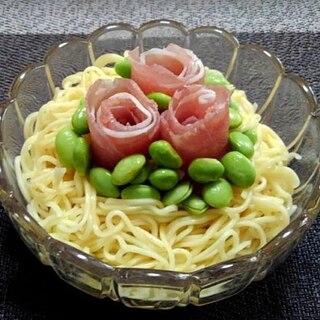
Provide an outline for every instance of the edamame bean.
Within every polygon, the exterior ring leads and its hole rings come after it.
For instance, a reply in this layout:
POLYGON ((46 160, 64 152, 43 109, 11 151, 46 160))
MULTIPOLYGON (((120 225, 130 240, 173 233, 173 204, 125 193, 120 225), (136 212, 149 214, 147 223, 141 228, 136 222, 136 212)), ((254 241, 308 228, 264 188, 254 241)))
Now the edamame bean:
POLYGON ((85 134, 89 132, 89 129, 87 119, 87 115, 85 105, 85 100, 83 96, 80 100, 79 106, 78 107, 74 113, 71 120, 74 131, 79 135, 85 134))
POLYGON ((188 168, 188 173, 191 178, 195 181, 196 181, 200 183, 205 183, 212 182, 216 180, 221 177, 224 171, 224 168, 222 164, 217 159, 209 158, 197 158, 199 159, 194 159, 190 164, 188 168))
POLYGON ((157 103, 159 111, 163 111, 167 109, 169 105, 171 98, 171 97, 163 93, 159 92, 152 92, 147 95, 148 98, 153 100, 157 103))
POLYGON ((183 162, 181 158, 174 148, 172 147, 170 143, 165 140, 158 140, 150 144, 149 149, 149 153, 151 157, 154 161, 157 164, 166 168, 176 169, 181 167, 183 163, 183 162))
POLYGON ((205 185, 202 191, 202 196, 206 203, 215 208, 222 208, 228 206, 233 198, 233 192, 232 187, 228 181, 224 179, 220 178, 220 179, 207 185, 205 185))
POLYGON ((243 134, 245 134, 252 142, 254 144, 257 142, 258 136, 256 132, 257 131, 251 130, 253 129, 248 129, 248 130, 243 132, 243 134))
POLYGON ((242 123, 242 119, 243 121, 241 114, 236 110, 232 108, 229 108, 229 128, 232 129, 239 127, 242 123))
POLYGON ((150 174, 149 178, 148 178, 150 183, 156 188, 159 190, 164 191, 171 189, 178 183, 179 179, 179 174, 175 170, 163 168, 158 168, 150 174))
POLYGON ((131 185, 121 191, 121 198, 124 199, 142 199, 149 198, 153 199, 160 200, 160 195, 159 191, 152 187, 148 185, 139 184, 137 185, 131 185))
POLYGON ((229 103, 229 107, 235 110, 238 110, 239 108, 238 103, 235 101, 236 100, 231 98, 229 103))
POLYGON ((112 184, 120 186, 129 183, 136 178, 136 177, 140 172, 144 166, 146 162, 146 159, 144 155, 140 154, 134 154, 129 156, 128 156, 119 161, 115 167, 114 168, 112 174, 112 184))
POLYGON ((150 163, 146 163, 146 164, 142 169, 138 175, 129 183, 134 184, 141 184, 145 182, 148 178, 150 173, 151 173, 152 169, 152 165, 150 163))
POLYGON ((193 188, 192 184, 189 182, 181 182, 181 183, 177 185, 177 186, 170 190, 165 193, 162 199, 163 204, 166 206, 171 205, 175 205, 179 204, 189 197, 192 192, 193 188))
POLYGON ((248 158, 251 158, 254 153, 254 147, 252 142, 249 137, 247 137, 244 133, 235 131, 230 133, 229 134, 228 140, 232 150, 241 152, 244 155, 248 158))
POLYGON ((59 160, 63 167, 68 168, 68 169, 73 168, 73 149, 75 144, 78 137, 77 135, 72 129, 68 128, 62 128, 57 134, 55 140, 55 146, 59 160))
POLYGON ((224 86, 230 90, 230 91, 234 91, 235 87, 228 81, 220 71, 216 70, 208 70, 205 75, 204 82, 205 85, 220 85, 224 86))
POLYGON ((82 137, 78 137, 75 143, 73 150, 73 164, 75 169, 80 175, 84 175, 88 172, 90 164, 90 149, 89 144, 86 139, 82 137))
POLYGON ((111 173, 110 171, 104 168, 103 168, 96 167, 91 169, 89 173, 90 181, 90 182, 96 190, 97 194, 101 196, 116 198, 120 197, 120 191, 118 187, 112 184, 111 173))
POLYGON ((182 206, 183 204, 184 209, 190 213, 200 215, 198 214, 202 214, 208 209, 208 205, 200 196, 193 194, 191 194, 187 199, 183 201, 182 206))
POLYGON ((254 183, 256 175, 254 167, 250 160, 241 153, 237 151, 231 151, 226 154, 222 157, 221 161, 225 169, 224 174, 226 178, 230 181, 236 186, 242 188, 248 188, 254 183))
POLYGON ((131 64, 128 59, 124 59, 115 63, 114 68, 116 73, 122 77, 125 78, 131 78, 131 64))

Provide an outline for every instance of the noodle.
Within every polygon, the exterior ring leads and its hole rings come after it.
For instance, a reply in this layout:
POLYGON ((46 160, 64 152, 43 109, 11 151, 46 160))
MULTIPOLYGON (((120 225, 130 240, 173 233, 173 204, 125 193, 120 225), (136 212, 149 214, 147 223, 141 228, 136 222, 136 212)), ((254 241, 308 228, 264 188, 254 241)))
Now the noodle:
POLYGON ((237 90, 232 94, 239 105, 239 110, 244 120, 239 130, 255 129, 258 135, 258 141, 255 146, 255 152, 252 160, 256 169, 256 181, 250 188, 242 190, 234 187, 234 197, 231 206, 221 209, 210 208, 204 215, 194 215, 178 209, 176 205, 164 207, 161 201, 150 199, 125 200, 99 197, 87 179, 76 172, 60 167, 54 145, 56 133, 62 128, 70 125, 71 117, 78 105, 80 99, 97 79, 114 79, 116 75, 113 69, 104 65, 118 61, 122 57, 115 55, 103 55, 97 60, 97 64, 64 79, 62 83, 62 89, 56 89, 53 99, 39 109, 39 111, 29 115, 25 122, 24 133, 26 139, 21 151, 15 162, 16 174, 21 191, 28 203, 27 208, 29 212, 44 229, 55 238, 64 242, 115 266, 124 267, 151 268, 189 272, 210 265, 256 251, 263 246, 288 224, 292 210, 292 194, 299 181, 294 171, 286 166, 294 155, 289 154, 283 142, 273 130, 260 122, 260 116, 254 112, 256 107, 247 100, 244 92, 237 90))

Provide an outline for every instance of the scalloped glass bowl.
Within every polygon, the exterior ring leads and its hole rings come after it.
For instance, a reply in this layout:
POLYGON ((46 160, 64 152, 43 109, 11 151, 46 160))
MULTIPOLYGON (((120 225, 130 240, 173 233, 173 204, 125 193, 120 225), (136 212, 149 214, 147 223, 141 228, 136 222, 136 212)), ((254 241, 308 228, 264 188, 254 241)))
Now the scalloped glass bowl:
POLYGON ((319 195, 319 163, 320 155, 319 112, 314 94, 308 85, 299 77, 286 73, 281 63, 272 53, 261 47, 253 45, 240 45, 233 35, 223 30, 213 27, 202 27, 191 30, 180 24, 172 21, 160 20, 149 22, 136 29, 126 24, 116 24, 103 27, 94 32, 86 39, 71 39, 52 48, 45 57, 43 63, 31 66, 22 72, 15 80, 10 91, 11 100, 1 106, 1 147, 0 198, 12 222, 22 239, 34 254, 46 265, 50 265, 62 279, 89 294, 101 298, 108 297, 114 300, 119 300, 128 306, 165 309, 189 304, 202 305, 226 298, 242 290, 253 281, 261 279, 277 265, 285 259, 315 219, 320 206, 319 195), (196 271, 192 273, 181 273, 168 271, 116 268, 108 265, 82 252, 54 239, 36 223, 26 210, 26 204, 20 193, 15 176, 14 167, 14 159, 19 153, 24 140, 23 135, 24 120, 28 114, 37 110, 52 97, 54 88, 60 85, 63 78, 90 65, 103 53, 112 52, 121 54, 126 50, 139 46, 141 50, 166 46, 171 41, 183 47, 191 48, 206 66, 222 71, 229 80, 239 89, 245 90, 250 101, 258 103, 258 111, 262 116, 262 121, 276 130, 290 150, 299 152, 303 159, 290 163, 301 179, 301 185, 294 195, 294 203, 297 207, 288 226, 270 242, 254 254, 245 256, 196 271))

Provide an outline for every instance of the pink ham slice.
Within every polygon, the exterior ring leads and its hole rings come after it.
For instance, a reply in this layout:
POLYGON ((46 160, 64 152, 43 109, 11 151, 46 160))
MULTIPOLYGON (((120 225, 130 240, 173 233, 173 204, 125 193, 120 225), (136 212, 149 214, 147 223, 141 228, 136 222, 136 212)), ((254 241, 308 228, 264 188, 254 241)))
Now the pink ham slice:
POLYGON ((202 62, 189 50, 170 43, 166 48, 162 49, 154 48, 140 54, 138 48, 130 52, 128 58, 132 65, 131 76, 132 79, 137 82, 141 89, 147 94, 151 92, 161 92, 172 96, 177 89, 181 89, 185 85, 199 83, 203 83, 205 72, 202 62))
POLYGON ((190 85, 176 92, 172 98, 168 109, 161 114, 161 138, 170 142, 183 159, 185 165, 188 165, 193 159, 203 157, 219 158, 227 151, 228 145, 229 113, 228 114, 229 96, 229 91, 225 87, 219 86, 190 85))
POLYGON ((115 79, 114 81, 108 80, 97 80, 89 89, 86 96, 86 107, 90 132, 90 140, 94 164, 111 169, 117 164, 119 160, 128 155, 138 153, 147 154, 149 144, 159 138, 160 130, 160 116, 155 102, 147 98, 135 82, 129 79, 115 79))

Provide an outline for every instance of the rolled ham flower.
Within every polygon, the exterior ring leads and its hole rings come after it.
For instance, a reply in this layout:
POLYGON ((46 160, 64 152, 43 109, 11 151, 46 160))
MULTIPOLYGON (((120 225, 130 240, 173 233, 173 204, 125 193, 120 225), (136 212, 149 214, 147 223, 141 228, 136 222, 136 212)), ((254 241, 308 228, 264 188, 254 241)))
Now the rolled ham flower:
POLYGON ((160 130, 160 116, 155 102, 147 98, 135 82, 129 79, 115 79, 114 81, 110 80, 97 80, 89 89, 86 96, 86 106, 90 136, 90 142, 93 159, 95 164, 111 170, 122 158, 130 154, 139 153, 147 154, 149 144, 159 138, 160 130))
POLYGON ((183 159, 185 167, 194 159, 202 157, 219 158, 227 152, 228 144, 229 116, 228 106, 229 104, 229 91, 225 87, 217 86, 189 85, 176 92, 172 98, 168 109, 161 114, 161 138, 169 141, 183 159))
POLYGON ((165 49, 154 48, 140 54, 138 47, 129 53, 128 58, 132 65, 131 74, 131 78, 136 81, 145 94, 153 92, 161 92, 166 94, 172 96, 177 89, 181 89, 183 86, 197 83, 201 84, 203 82, 205 74, 205 69, 200 59, 190 50, 182 48, 175 44, 169 44, 165 49))

